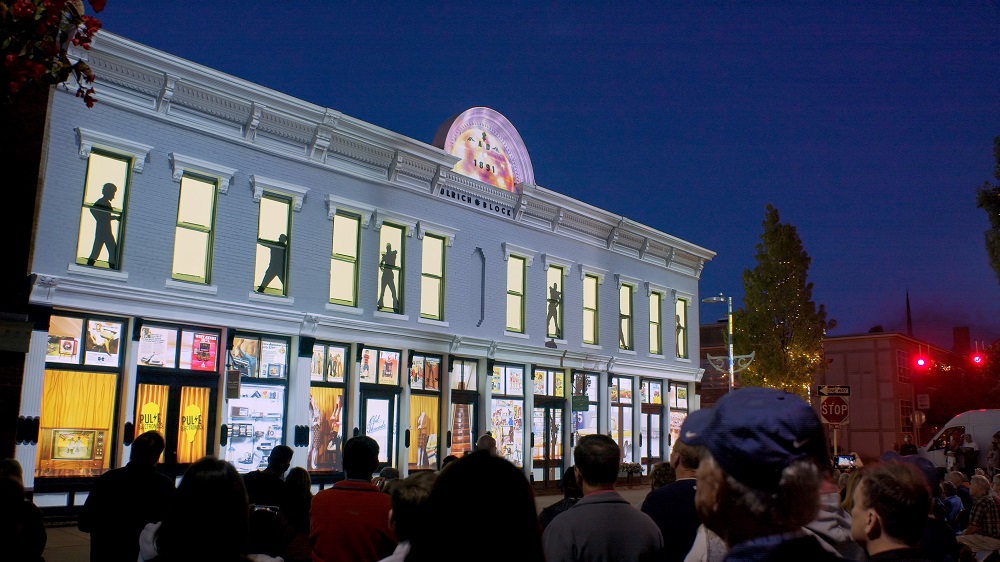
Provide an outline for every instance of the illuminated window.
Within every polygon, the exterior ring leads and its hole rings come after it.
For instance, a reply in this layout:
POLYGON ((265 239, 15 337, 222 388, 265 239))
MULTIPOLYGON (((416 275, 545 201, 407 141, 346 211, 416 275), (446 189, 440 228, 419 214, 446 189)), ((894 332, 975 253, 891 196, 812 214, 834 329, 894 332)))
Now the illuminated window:
POLYGON ((632 417, 633 407, 632 386, 633 382, 631 377, 611 377, 610 400, 611 405, 610 412, 610 430, 611 436, 619 446, 622 460, 626 462, 632 462, 633 453, 632 449, 633 441, 633 422, 632 417))
POLYGON ((619 343, 620 349, 627 350, 633 349, 632 302, 632 298, 633 286, 623 283, 619 289, 619 343))
POLYGON ((438 320, 443 320, 444 298, 444 286, 445 240, 441 237, 426 234, 423 239, 422 252, 421 285, 421 306, 420 313, 421 317, 438 320))
POLYGON ((589 344, 597 345, 599 329, 598 316, 598 277, 590 274, 584 276, 583 285, 583 342, 589 344))
POLYGON ((649 299, 649 353, 656 355, 660 355, 663 353, 662 348, 662 331, 661 327, 662 321, 662 306, 663 294, 656 292, 651 292, 649 299))
POLYGON ((332 250, 330 270, 330 302, 353 307, 357 307, 358 263, 360 236, 360 218, 355 215, 338 212, 334 217, 333 223, 332 250))
POLYGON ((217 181, 190 175, 184 174, 180 182, 180 192, 173 258, 172 279, 197 283, 210 283, 214 223, 216 204, 217 181))
POLYGON ((554 266, 550 265, 547 271, 546 300, 547 306, 547 314, 546 318, 547 328, 547 336, 551 338, 562 339, 563 335, 563 287, 564 271, 562 267, 554 266))
POLYGON ((679 358, 688 358, 689 355, 687 333, 687 312, 688 302, 684 299, 677 299, 675 304, 676 324, 676 356, 679 358))
POLYGON ((130 178, 131 159, 94 149, 89 155, 86 181, 81 213, 76 263, 108 269, 119 270, 121 266, 122 244, 130 178))
POLYGON ((291 216, 291 202, 289 198, 266 192, 260 197, 260 202, 254 283, 255 290, 259 293, 287 296, 288 251, 290 247, 289 239, 291 216))
POLYGON ((385 223, 380 228, 379 260, 378 264, 379 272, 379 278, 377 310, 386 312, 401 313, 403 309, 403 293, 402 289, 404 254, 403 240, 405 232, 404 227, 385 223), (388 291, 389 300, 385 299, 388 291))
POLYGON ((507 292, 506 325, 507 331, 520 333, 524 333, 524 297, 525 275, 525 259, 521 257, 510 255, 507 261, 507 292))

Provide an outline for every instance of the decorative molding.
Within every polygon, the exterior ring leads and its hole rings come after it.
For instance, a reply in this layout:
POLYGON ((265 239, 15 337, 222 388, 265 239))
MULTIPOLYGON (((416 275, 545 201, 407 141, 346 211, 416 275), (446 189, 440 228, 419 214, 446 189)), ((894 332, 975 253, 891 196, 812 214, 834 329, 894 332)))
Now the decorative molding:
POLYGON ((198 293, 216 295, 218 291, 218 287, 214 285, 208 285, 179 281, 172 279, 166 279, 165 284, 165 288, 198 293))
POLYGON ((229 188, 231 182, 237 170, 234 168, 212 163, 180 154, 172 151, 169 155, 172 168, 172 178, 174 182, 180 182, 182 177, 185 172, 192 172, 207 175, 219 179, 219 193, 226 194, 229 188))
POLYGON ((606 240, 607 244, 607 249, 611 250, 618 241, 620 231, 624 222, 625 218, 622 216, 618 224, 612 228, 610 233, 606 240))
POLYGON ((373 311, 373 318, 378 318, 391 319, 399 321, 409 321, 409 316, 404 314, 400 314, 389 312, 385 312, 377 310, 373 311))
POLYGON ((163 114, 169 113, 170 104, 174 94, 174 90, 177 82, 177 78, 167 73, 163 73, 163 86, 156 100, 155 107, 157 112, 163 114))
POLYGON ((573 261, 555 256, 545 253, 547 254, 542 254, 543 270, 548 270, 551 264, 564 268, 564 270, 569 271, 575 263, 573 261))
POLYGON ((131 157, 133 172, 142 173, 144 165, 149 153, 154 148, 151 146, 79 127, 75 129, 78 135, 79 151, 80 157, 84 159, 88 158, 93 148, 97 147, 124 154, 131 157))
POLYGON ((117 271, 88 266, 81 266, 73 263, 69 263, 67 271, 71 274, 76 275, 80 275, 121 282, 128 282, 129 273, 122 271, 117 271))
POLYGON ((558 228, 562 223, 564 217, 565 211, 562 207, 558 208, 556 213, 552 220, 552 231, 554 232, 558 230, 558 228))
POLYGON ((356 307, 352 307, 333 303, 325 303, 324 308, 328 311, 341 313, 355 315, 359 315, 359 316, 364 314, 364 309, 356 307))
POLYGON ((538 252, 506 242, 502 242, 502 247, 504 255, 504 261, 508 261, 509 257, 513 254, 525 258, 526 266, 530 267, 532 265, 533 261, 538 252))
POLYGON ((523 333, 511 332, 505 330, 504 332, 504 336, 515 338, 524 339, 530 339, 529 335, 523 333))
POLYGON ((579 264, 581 282, 585 277, 588 274, 596 276, 599 284, 603 284, 604 278, 607 274, 608 270, 584 264, 579 264))
POLYGON ((622 274, 615 274, 616 288, 620 290, 623 284, 628 284, 631 288, 634 294, 642 283, 640 279, 629 276, 622 274))
POLYGON ((243 135, 244 139, 250 142, 255 142, 257 130, 259 126, 262 113, 267 107, 254 101, 250 108, 249 114, 246 121, 243 126, 243 135))
POLYGON ((292 198, 292 206, 294 211, 301 211, 304 198, 309 189, 307 188, 252 174, 250 177, 251 186, 253 190, 253 201, 259 202, 265 190, 288 196, 292 198))
POLYGON ((495 355, 498 348, 499 342, 495 340, 490 342, 487 351, 487 359, 491 360, 495 359, 495 355))
POLYGON ((672 290, 668 287, 651 282, 645 282, 646 294, 647 297, 652 295, 653 291, 664 295, 664 299, 669 293, 670 295, 672 290))
POLYGON ((331 194, 327 194, 328 215, 328 219, 333 220, 339 209, 355 213, 360 216, 362 228, 368 228, 373 214, 376 210, 375 206, 344 198, 339 197, 331 194))
POLYGON ((444 237, 448 247, 453 246, 454 239, 456 234, 459 230, 421 219, 420 219, 416 226, 417 238, 422 240, 426 232, 444 237))
POLYGON ((379 231, 386 220, 399 226, 404 227, 406 237, 412 237, 413 232, 416 228, 419 219, 400 213, 380 208, 376 208, 372 216, 373 227, 375 231, 379 231))
POLYGON ((271 304, 276 304, 286 306, 290 306, 294 305, 294 297, 263 294, 251 290, 248 294, 249 300, 259 302, 271 304))
POLYGON ((452 354, 457 353, 461 346, 464 337, 455 335, 449 345, 449 353, 452 354))
POLYGON ((432 326, 445 328, 449 327, 449 322, 436 320, 420 317, 418 317, 417 320, 418 323, 424 324, 432 326))
POLYGON ((640 261, 643 260, 649 248, 649 243, 650 241, 648 237, 643 238, 643 242, 638 251, 640 261))

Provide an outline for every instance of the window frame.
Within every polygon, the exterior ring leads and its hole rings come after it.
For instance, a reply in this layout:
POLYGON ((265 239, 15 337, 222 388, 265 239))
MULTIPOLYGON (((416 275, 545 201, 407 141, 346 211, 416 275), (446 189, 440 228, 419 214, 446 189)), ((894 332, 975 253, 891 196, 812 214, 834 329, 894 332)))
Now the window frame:
MULTIPOLYGON (((109 251, 108 267, 102 267, 95 264, 88 264, 89 259, 79 255, 75 256, 74 262, 78 265, 93 267, 110 271, 122 271, 122 261, 128 211, 128 202, 131 192, 136 157, 111 150, 94 147, 87 154, 87 168, 84 180, 84 187, 81 199, 81 217, 85 209, 92 212, 95 204, 86 202, 87 194, 87 187, 92 169, 94 155, 123 162, 125 166, 124 187, 118 185, 116 194, 121 196, 121 209, 116 220, 118 224, 115 240, 116 251, 115 256, 111 256, 109 251), (115 267, 111 266, 113 257, 115 267)), ((76 253, 80 254, 79 244, 83 229, 83 223, 82 218, 77 233, 76 253)), ((102 252, 107 248, 101 247, 102 252)), ((109 213, 115 212, 113 208, 109 213)))
MULTIPOLYGON (((358 307, 359 279, 361 248, 361 231, 363 227, 363 217, 356 213, 338 209, 332 218, 331 235, 331 270, 334 261, 352 264, 353 269, 352 282, 352 301, 337 299, 328 294, 328 303, 352 307, 358 307), (345 254, 339 254, 335 252, 337 219, 341 217, 345 220, 356 220, 355 245, 355 255, 352 257, 345 254)), ((334 282, 332 271, 330 278, 331 289, 334 282)))
POLYGON ((434 234, 428 232, 424 234, 421 250, 421 296, 420 317, 433 320, 443 321, 445 312, 445 297, 446 295, 445 284, 447 256, 447 242, 446 237, 434 234), (440 275, 429 273, 424 269, 424 262, 428 240, 432 240, 440 244, 440 275), (423 297, 424 286, 423 279, 429 279, 434 281, 437 286, 438 298, 438 308, 436 316, 425 312, 423 297))
MULTIPOLYGON (((268 292, 268 287, 258 294, 287 297, 289 293, 290 277, 290 259, 292 224, 292 216, 294 201, 292 197, 281 193, 264 190, 258 203, 258 223, 255 250, 257 245, 270 249, 274 245, 280 244, 280 240, 268 240, 261 237, 261 221, 263 217, 263 203, 265 199, 282 203, 287 205, 286 218, 286 237, 283 270, 284 278, 281 282, 282 288, 280 293, 268 292)), ((256 275, 257 262, 255 258, 254 267, 254 282, 252 288, 255 293, 258 286, 256 275)), ((265 270, 265 276, 267 270, 269 266, 265 270)))
POLYGON ((214 260, 214 246, 218 205, 218 196, 220 192, 220 180, 216 177, 189 171, 184 171, 181 176, 179 190, 177 217, 175 225, 175 238, 174 242, 176 255, 177 235, 177 229, 184 229, 206 233, 208 237, 205 250, 205 278, 200 281, 189 278, 189 276, 176 272, 176 262, 172 260, 171 269, 171 279, 175 281, 207 285, 211 285, 212 275, 212 268, 214 260), (197 225, 181 222, 181 203, 183 199, 185 178, 208 183, 214 187, 210 223, 207 231, 197 225))
POLYGON ((593 345, 599 345, 600 337, 600 300, 599 296, 600 278, 595 274, 585 273, 583 280, 583 317, 584 319, 583 326, 586 327, 586 317, 589 310, 593 315, 593 341, 587 339, 587 335, 585 327, 582 339, 584 344, 593 345), (587 308, 587 286, 590 281, 593 281, 594 291, 594 308, 587 308))
POLYGON ((377 299, 375 311, 382 313, 402 315, 405 309, 405 265, 406 240, 410 226, 390 221, 385 221, 378 227, 379 237, 379 243, 376 249, 376 254, 379 258, 376 262, 376 296, 380 297, 381 288, 382 268, 381 260, 384 246, 383 241, 383 229, 387 228, 399 230, 400 234, 395 265, 391 266, 392 271, 397 272, 396 290, 397 308, 381 306, 382 298, 377 299))
POLYGON ((627 351, 634 351, 635 347, 634 336, 634 294, 636 290, 636 286, 629 283, 622 283, 618 289, 619 295, 619 328, 620 332, 619 349, 627 351), (627 294, 628 301, 627 312, 622 311, 624 298, 627 294), (627 322, 627 326, 624 329, 622 324, 627 322))
POLYGON ((677 297, 675 304, 675 322, 676 326, 675 339, 675 357, 678 359, 690 359, 690 348, 688 334, 689 309, 690 305, 688 299, 681 297, 677 297), (679 343, 683 343, 684 350, 682 354, 679 343), (678 306, 683 314, 678 316, 678 306))
POLYGON ((555 340, 564 340, 565 336, 564 311, 566 269, 560 265, 549 264, 546 273, 545 299, 547 304, 553 304, 556 308, 556 312, 555 316, 556 328, 553 332, 549 330, 548 313, 548 305, 546 308, 546 336, 555 340), (549 288, 550 276, 553 270, 557 271, 559 275, 558 284, 559 295, 560 295, 558 302, 554 303, 550 302, 549 288))
POLYGON ((505 309, 505 331, 513 333, 524 334, 526 331, 525 318, 526 271, 528 258, 515 254, 511 254, 507 259, 507 273, 505 309), (520 293, 511 289, 511 278, 510 265, 512 260, 516 260, 520 265, 520 276, 521 288, 520 293), (509 303, 511 296, 519 300, 519 327, 514 327, 510 326, 510 307, 509 303))
POLYGON ((664 293, 657 291, 651 291, 649 295, 649 354, 663 356, 662 308, 663 308, 664 293))

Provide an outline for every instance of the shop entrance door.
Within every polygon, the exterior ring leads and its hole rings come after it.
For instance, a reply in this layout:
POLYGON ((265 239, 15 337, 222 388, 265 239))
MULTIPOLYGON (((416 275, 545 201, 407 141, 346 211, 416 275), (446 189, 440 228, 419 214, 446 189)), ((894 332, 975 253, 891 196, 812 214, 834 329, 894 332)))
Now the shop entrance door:
POLYGON ((450 454, 460 457, 467 452, 475 451, 475 439, 478 434, 477 421, 477 396, 465 397, 453 392, 453 402, 451 408, 451 426, 449 434, 450 442, 450 454))
POLYGON ((135 436, 150 430, 162 432, 167 446, 161 458, 163 472, 174 477, 181 475, 187 466, 208 454, 212 454, 217 422, 216 401, 218 389, 218 375, 214 373, 205 375, 195 374, 178 375, 159 373, 138 373, 135 408, 135 436))
POLYGON ((640 420, 640 440, 641 462, 644 474, 650 474, 652 466, 662 461, 661 437, 662 431, 662 406, 650 405, 643 405, 640 420))
POLYGON ((562 479, 563 471, 563 422, 564 400, 545 400, 537 396, 532 418, 532 474, 535 487, 539 489, 550 489, 557 488, 562 479))
POLYGON ((395 451, 398 402, 398 394, 391 390, 362 388, 361 393, 361 420, 360 435, 365 435, 375 440, 379 446, 379 466, 397 466, 395 451))

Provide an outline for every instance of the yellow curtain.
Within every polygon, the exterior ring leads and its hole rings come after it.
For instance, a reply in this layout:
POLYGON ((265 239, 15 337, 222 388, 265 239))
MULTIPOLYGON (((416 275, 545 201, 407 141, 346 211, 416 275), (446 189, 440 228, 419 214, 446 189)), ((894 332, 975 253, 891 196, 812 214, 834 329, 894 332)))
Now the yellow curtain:
POLYGON ((116 400, 115 388, 117 380, 116 374, 46 370, 44 379, 40 425, 44 428, 89 428, 111 430, 116 400))
POLYGON ((177 462, 182 464, 195 462, 206 454, 207 436, 206 428, 209 421, 209 407, 210 389, 201 387, 182 387, 181 394, 177 449, 177 462))

